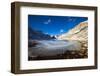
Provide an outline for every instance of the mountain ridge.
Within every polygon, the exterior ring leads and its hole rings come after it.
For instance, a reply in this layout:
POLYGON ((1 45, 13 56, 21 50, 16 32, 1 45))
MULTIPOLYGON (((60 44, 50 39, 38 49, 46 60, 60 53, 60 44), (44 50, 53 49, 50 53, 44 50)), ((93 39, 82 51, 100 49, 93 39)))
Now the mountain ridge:
POLYGON ((46 34, 45 34, 41 31, 35 30, 30 27, 28 27, 28 39, 31 40, 44 40, 55 39, 55 37, 53 36, 51 37, 50 35, 46 34))
POLYGON ((57 37, 59 38, 56 39, 61 40, 74 40, 83 41, 87 41, 88 37, 88 23, 89 22, 86 21, 82 22, 77 25, 75 25, 77 26, 73 28, 66 33, 63 34, 57 37))

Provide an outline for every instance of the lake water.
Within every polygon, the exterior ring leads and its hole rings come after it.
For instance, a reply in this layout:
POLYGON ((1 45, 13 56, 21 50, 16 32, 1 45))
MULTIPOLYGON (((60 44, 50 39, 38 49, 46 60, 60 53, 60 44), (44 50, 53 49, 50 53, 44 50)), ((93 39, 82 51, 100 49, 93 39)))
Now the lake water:
POLYGON ((58 40, 39 40, 37 41, 38 43, 35 47, 31 47, 27 50, 29 50, 29 56, 33 55, 38 56, 38 55, 41 56, 53 56, 58 54, 62 54, 67 51, 80 51, 81 47, 81 43, 77 41, 72 41, 58 40))

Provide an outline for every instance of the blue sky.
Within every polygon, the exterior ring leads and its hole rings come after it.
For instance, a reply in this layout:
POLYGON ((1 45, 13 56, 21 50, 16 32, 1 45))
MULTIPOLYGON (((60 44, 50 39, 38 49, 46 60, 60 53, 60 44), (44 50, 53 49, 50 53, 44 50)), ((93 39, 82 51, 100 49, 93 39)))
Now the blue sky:
POLYGON ((28 26, 35 30, 37 30, 41 31, 46 34, 53 35, 59 35, 67 32, 81 22, 88 20, 88 18, 86 17, 75 17, 71 16, 73 17, 69 16, 55 16, 41 15, 28 15, 28 26))

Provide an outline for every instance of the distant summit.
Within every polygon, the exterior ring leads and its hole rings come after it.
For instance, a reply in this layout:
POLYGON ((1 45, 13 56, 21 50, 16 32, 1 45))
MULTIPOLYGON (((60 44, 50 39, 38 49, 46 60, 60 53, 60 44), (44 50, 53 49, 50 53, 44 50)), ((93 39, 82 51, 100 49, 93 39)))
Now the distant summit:
POLYGON ((35 30, 30 27, 28 27, 28 39, 31 40, 31 39, 34 40, 32 39, 37 40, 43 40, 56 39, 53 35, 52 38, 50 35, 46 34, 45 34, 41 31, 35 30))

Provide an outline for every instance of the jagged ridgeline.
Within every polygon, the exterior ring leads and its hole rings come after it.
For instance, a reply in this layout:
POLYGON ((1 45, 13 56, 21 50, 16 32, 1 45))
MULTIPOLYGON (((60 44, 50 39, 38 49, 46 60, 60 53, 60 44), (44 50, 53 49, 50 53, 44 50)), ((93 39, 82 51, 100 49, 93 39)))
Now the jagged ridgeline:
POLYGON ((55 37, 53 36, 51 37, 50 35, 46 34, 45 34, 41 31, 33 29, 30 27, 28 27, 28 39, 31 40, 44 40, 55 39, 55 37))
POLYGON ((85 21, 80 23, 79 24, 70 30, 66 33, 63 34, 58 37, 59 40, 74 40, 83 41, 87 41, 88 39, 88 23, 89 22, 85 21))

